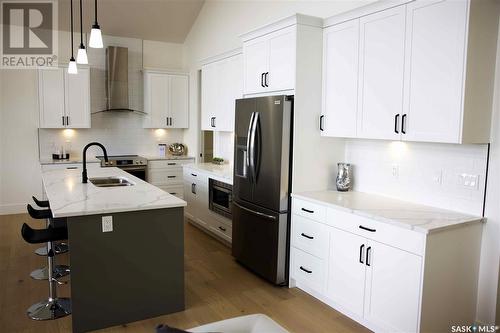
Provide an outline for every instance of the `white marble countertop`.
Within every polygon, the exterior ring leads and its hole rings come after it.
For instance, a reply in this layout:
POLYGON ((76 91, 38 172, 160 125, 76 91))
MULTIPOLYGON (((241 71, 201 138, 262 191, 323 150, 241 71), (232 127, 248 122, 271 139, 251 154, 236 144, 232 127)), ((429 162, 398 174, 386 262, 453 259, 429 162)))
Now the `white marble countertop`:
MULTIPOLYGON (((61 160, 57 160, 50 158, 41 158, 40 160, 40 164, 43 165, 64 164, 75 164, 82 163, 82 159, 80 158, 73 158, 61 160)), ((100 163, 100 160, 96 158, 88 158, 86 163, 100 163)))
POLYGON ((167 154, 166 156, 162 156, 146 155, 140 155, 143 157, 147 159, 148 160, 183 160, 194 159, 194 157, 185 155, 175 156, 176 155, 167 154))
POLYGON ((84 185, 81 181, 81 170, 70 170, 66 169, 46 171, 42 173, 43 184, 54 217, 65 217, 100 214, 179 207, 186 206, 186 202, 118 168, 112 167, 101 168, 96 166, 87 168, 88 178, 97 177, 123 177, 135 184, 133 186, 111 187, 95 187, 90 181, 84 185))
POLYGON ((306 200, 326 205, 335 209, 339 209, 354 214, 427 234, 465 224, 483 222, 483 218, 462 213, 398 200, 378 195, 353 191, 349 192, 325 191, 316 191, 312 192, 293 193, 292 197, 306 200))
POLYGON ((211 163, 191 163, 193 164, 188 164, 183 167, 193 169, 209 174, 213 178, 232 185, 233 183, 233 164, 228 164, 218 165, 211 163))

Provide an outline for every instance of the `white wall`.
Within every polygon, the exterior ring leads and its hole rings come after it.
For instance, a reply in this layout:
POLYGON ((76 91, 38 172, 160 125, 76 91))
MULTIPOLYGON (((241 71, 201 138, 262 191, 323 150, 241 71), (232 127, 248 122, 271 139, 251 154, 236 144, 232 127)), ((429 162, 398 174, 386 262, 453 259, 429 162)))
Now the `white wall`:
POLYGON ((496 299, 500 295, 499 284, 500 236, 500 27, 499 30, 499 39, 497 43, 497 57, 495 87, 494 111, 493 115, 491 133, 490 160, 487 190, 485 216, 489 219, 484 227, 483 232, 478 295, 477 314, 477 318, 481 323, 489 324, 500 321, 499 317, 495 318, 498 311, 497 306, 500 305, 500 299, 496 299))

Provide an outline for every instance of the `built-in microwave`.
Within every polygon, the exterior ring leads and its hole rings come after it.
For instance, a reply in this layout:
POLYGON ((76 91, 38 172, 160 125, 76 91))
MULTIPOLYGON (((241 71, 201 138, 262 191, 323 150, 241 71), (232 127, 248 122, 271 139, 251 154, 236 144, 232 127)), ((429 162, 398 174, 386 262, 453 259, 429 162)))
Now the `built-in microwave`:
POLYGON ((232 219, 232 185, 209 178, 209 209, 227 218, 232 219))

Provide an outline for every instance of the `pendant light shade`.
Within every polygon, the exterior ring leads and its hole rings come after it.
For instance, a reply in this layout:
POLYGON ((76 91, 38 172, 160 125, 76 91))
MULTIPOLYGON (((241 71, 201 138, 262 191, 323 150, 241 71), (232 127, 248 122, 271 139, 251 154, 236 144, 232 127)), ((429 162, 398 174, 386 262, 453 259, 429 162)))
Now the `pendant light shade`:
POLYGON ((68 74, 78 74, 77 64, 74 58, 75 57, 71 57, 68 68, 68 74))
POLYGON ((71 27, 70 31, 71 35, 71 41, 70 45, 71 49, 71 57, 69 63, 68 70, 68 74, 77 74, 77 67, 76 62, 74 58, 73 47, 73 0, 71 0, 70 3, 70 8, 71 12, 70 17, 70 23, 71 27))
POLYGON ((102 35, 97 19, 97 0, 95 0, 95 21, 93 25, 92 26, 89 43, 89 46, 93 48, 103 48, 103 44, 102 35))
POLYGON ((76 60, 78 64, 88 64, 88 59, 86 49, 83 42, 83 14, 82 1, 84 0, 80 0, 80 38, 81 36, 80 44, 77 55, 77 59, 76 60))

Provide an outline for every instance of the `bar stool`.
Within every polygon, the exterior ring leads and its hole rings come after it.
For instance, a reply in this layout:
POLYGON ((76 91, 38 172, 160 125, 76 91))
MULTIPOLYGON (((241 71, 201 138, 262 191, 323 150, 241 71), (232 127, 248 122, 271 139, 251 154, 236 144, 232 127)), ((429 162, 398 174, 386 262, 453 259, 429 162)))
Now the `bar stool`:
MULTIPOLYGON (((27 206, 27 210, 30 216, 34 219, 43 219, 47 220, 47 227, 51 226, 49 221, 50 221, 52 217, 52 213, 50 209, 42 210, 35 210, 32 206, 28 204, 27 206)), ((53 276, 57 279, 66 276, 70 273, 70 268, 66 265, 55 265, 52 272, 53 276)), ((46 265, 45 267, 32 271, 30 274, 31 277, 36 280, 45 280, 49 279, 48 268, 46 265)), ((48 253, 48 244, 43 249, 47 255, 48 253)), ((53 253, 57 254, 54 250, 53 253)))
MULTIPOLYGON (((55 243, 54 246, 54 251, 56 255, 59 254, 66 253, 69 249, 68 245, 66 243, 62 242, 60 243, 55 243)), ((39 200, 36 197, 32 196, 32 198, 35 203, 38 207, 46 208, 50 208, 50 204, 49 201, 39 200)), ((40 256, 47 256, 47 251, 46 247, 41 247, 37 249, 36 248, 35 253, 40 256)), ((65 225, 65 218, 64 220, 64 227, 65 225)))
POLYGON ((37 303, 28 308, 27 315, 34 320, 51 320, 60 318, 71 314, 71 302, 69 298, 57 298, 57 285, 62 283, 53 277, 53 262, 54 252, 52 248, 52 242, 60 240, 67 239, 67 228, 55 228, 50 226, 45 229, 33 229, 25 223, 24 223, 21 230, 21 234, 25 241, 32 244, 47 243, 48 253, 48 269, 49 291, 49 299, 37 303))

